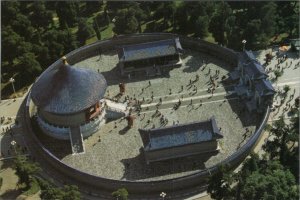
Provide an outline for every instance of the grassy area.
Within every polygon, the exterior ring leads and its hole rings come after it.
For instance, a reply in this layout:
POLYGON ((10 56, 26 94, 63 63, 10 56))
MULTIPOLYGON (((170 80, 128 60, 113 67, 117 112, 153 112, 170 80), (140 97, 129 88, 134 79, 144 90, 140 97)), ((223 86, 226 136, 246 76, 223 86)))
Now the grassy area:
POLYGON ((216 42, 214 38, 210 32, 207 37, 204 38, 204 40, 209 42, 212 43, 216 44, 216 42))
POLYGON ((96 36, 96 35, 86 40, 86 45, 96 42, 98 40, 96 36))
POLYGON ((101 32, 101 38, 103 39, 107 39, 112 37, 113 36, 113 32, 114 24, 112 23, 110 23, 108 27, 104 30, 101 32))

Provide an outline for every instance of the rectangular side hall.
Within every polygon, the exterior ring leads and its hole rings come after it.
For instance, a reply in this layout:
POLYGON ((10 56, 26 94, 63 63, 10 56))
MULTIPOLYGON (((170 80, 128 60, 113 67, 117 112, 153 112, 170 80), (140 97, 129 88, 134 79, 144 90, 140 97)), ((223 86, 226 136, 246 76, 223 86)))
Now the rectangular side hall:
POLYGON ((213 117, 206 121, 196 122, 185 124, 169 126, 170 127, 144 130, 146 129, 138 129, 143 142, 145 158, 148 165, 151 162, 165 160, 182 157, 185 157, 198 154, 212 154, 218 152, 218 144, 217 139, 223 138, 223 136, 218 128, 214 117, 213 117))
POLYGON ((183 50, 180 43, 179 38, 171 39, 150 42, 124 46, 119 47, 118 51, 119 63, 118 63, 122 76, 127 75, 133 72, 139 71, 143 71, 147 76, 151 76, 160 75, 164 67, 169 67, 177 65, 181 65, 180 55, 183 50))

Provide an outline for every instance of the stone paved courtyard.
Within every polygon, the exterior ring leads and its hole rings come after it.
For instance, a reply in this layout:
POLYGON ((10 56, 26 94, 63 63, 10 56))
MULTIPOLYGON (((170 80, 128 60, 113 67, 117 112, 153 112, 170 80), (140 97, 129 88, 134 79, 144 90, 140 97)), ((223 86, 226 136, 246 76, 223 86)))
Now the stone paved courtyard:
POLYGON ((214 76, 217 69, 220 70, 219 80, 231 70, 231 66, 210 56, 190 50, 186 50, 186 54, 182 57, 183 65, 170 71, 169 75, 166 74, 160 77, 147 78, 142 75, 132 76, 130 80, 119 76, 119 72, 116 66, 118 59, 117 55, 111 52, 87 59, 79 63, 74 66, 87 67, 100 72, 104 75, 109 85, 105 96, 111 98, 119 93, 119 89, 118 84, 121 82, 126 83, 126 95, 140 99, 145 98, 142 111, 139 116, 135 113, 134 127, 128 130, 126 120, 119 120, 108 122, 96 133, 84 141, 86 150, 85 154, 75 155, 67 155, 62 160, 66 163, 88 173, 112 179, 141 181, 150 180, 158 180, 177 177, 193 173, 205 168, 209 167, 223 160, 236 151, 239 147, 245 143, 260 121, 262 116, 250 115, 246 112, 240 113, 244 109, 244 105, 240 104, 236 98, 227 96, 226 90, 221 83, 218 83, 218 87, 213 96, 207 92, 209 80, 209 68, 211 72, 210 75, 214 76), (154 163, 147 165, 144 159, 142 148, 142 142, 138 132, 138 128, 147 128, 160 127, 159 117, 153 117, 155 110, 155 105, 160 97, 164 100, 159 110, 168 120, 167 126, 177 123, 183 123, 206 120, 214 115, 224 137, 220 142, 220 153, 214 156, 205 158, 197 156, 154 163), (192 87, 188 87, 189 80, 195 80, 197 73, 199 76, 199 80, 193 84, 197 87, 197 93, 192 91, 192 87), (172 108, 179 98, 183 98, 183 102, 179 109, 174 111, 172 108), (245 129, 247 126, 251 133, 246 133, 245 129), (151 101, 151 95, 153 91, 154 97, 153 101, 151 101), (203 59, 208 65, 203 64, 203 59), (189 104, 192 97, 193 103, 189 104), (149 79, 152 83, 149 87, 149 79), (183 92, 180 86, 184 87, 183 92), (168 93, 171 87, 171 94, 168 93))

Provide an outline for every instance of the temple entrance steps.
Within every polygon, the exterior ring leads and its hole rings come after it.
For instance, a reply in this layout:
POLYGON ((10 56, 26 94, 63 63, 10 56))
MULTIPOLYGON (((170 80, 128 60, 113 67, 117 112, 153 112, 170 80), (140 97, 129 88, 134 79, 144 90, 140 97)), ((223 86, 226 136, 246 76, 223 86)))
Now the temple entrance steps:
POLYGON ((80 126, 71 126, 70 128, 70 132, 69 132, 71 144, 72 149, 72 153, 75 154, 84 153, 84 147, 83 140, 80 129, 80 126))
POLYGON ((125 103, 119 103, 106 99, 106 118, 111 119, 117 119, 128 115, 129 111, 127 109, 127 104, 125 103))

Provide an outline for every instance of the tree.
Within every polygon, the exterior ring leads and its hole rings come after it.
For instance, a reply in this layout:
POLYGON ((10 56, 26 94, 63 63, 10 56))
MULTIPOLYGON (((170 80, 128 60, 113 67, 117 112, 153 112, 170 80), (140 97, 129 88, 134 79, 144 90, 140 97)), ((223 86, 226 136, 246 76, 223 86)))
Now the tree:
POLYGON ((97 22, 98 21, 94 19, 94 25, 93 23, 94 26, 93 27, 94 29, 98 40, 101 40, 101 32, 97 22))
POLYGON ((83 18, 79 20, 77 36, 77 40, 79 41, 80 45, 84 45, 87 39, 91 37, 94 33, 94 31, 92 27, 87 21, 87 20, 83 18))
POLYGON ((81 195, 79 191, 78 192, 78 187, 74 185, 65 185, 64 188, 61 188, 55 187, 53 183, 45 180, 43 179, 37 179, 39 180, 39 184, 41 189, 41 193, 40 197, 43 199, 47 199, 51 200, 52 199, 71 200, 79 200, 81 199, 81 195))
POLYGON ((258 170, 252 171, 243 181, 244 183, 240 193, 239 199, 251 200, 262 199, 299 199, 298 190, 296 186, 295 177, 291 174, 289 170, 285 170, 281 164, 277 161, 273 161, 269 160, 271 161, 261 163, 258 170))
POLYGON ((28 18, 28 17, 22 14, 17 14, 17 16, 16 20, 11 21, 10 26, 11 24, 12 29, 21 36, 23 36, 26 41, 27 39, 27 41, 31 40, 33 35, 34 35, 35 31, 34 27, 32 27, 32 23, 31 22, 28 18))
POLYGON ((110 22, 110 18, 109 18, 108 14, 103 13, 99 13, 99 15, 98 13, 94 19, 94 23, 93 24, 95 29, 96 23, 97 25, 100 29, 104 29, 103 28, 108 26, 110 22))
POLYGON ((87 16, 90 15, 95 12, 100 11, 102 4, 103 6, 103 1, 89 1, 85 2, 85 13, 87 16))
POLYGON ((34 76, 35 77, 41 73, 42 69, 39 63, 35 58, 35 55, 32 53, 24 53, 23 55, 18 57, 17 60, 16 68, 20 71, 20 74, 24 80, 32 80, 34 76))
POLYGON ((136 33, 138 27, 138 23, 136 17, 135 19, 134 13, 128 11, 128 9, 122 9, 117 12, 115 24, 113 31, 118 34, 125 34, 136 33))
POLYGON ((208 16, 199 16, 197 20, 196 21, 195 26, 196 36, 197 36, 201 38, 203 38, 207 36, 208 34, 208 29, 209 21, 208 16))
POLYGON ((81 195, 79 191, 78 192, 78 187, 74 185, 65 185, 64 188, 64 195, 63 199, 66 200, 70 199, 75 200, 79 200, 81 199, 81 195))
POLYGON ((210 193, 211 197, 218 200, 226 199, 230 199, 230 198, 232 195, 232 190, 230 186, 233 182, 234 179, 233 176, 232 172, 229 170, 229 166, 225 165, 221 165, 216 173, 210 177, 209 181, 209 185, 207 189, 207 192, 210 193))
POLYGON ((5 51, 2 51, 2 59, 9 62, 12 66, 13 65, 13 61, 16 57, 18 54, 18 52, 16 50, 21 42, 25 40, 20 36, 20 35, 13 31, 13 30, 10 25, 4 28, 6 29, 2 29, 2 49, 5 49, 5 51))
POLYGON ((39 1, 35 1, 31 7, 31 12, 32 12, 30 16, 30 20, 31 20, 33 26, 37 28, 39 27, 43 27, 45 30, 51 23, 52 25, 52 12, 48 10, 46 10, 45 2, 39 1))
POLYGON ((148 17, 147 16, 144 11, 140 8, 138 4, 133 7, 129 8, 129 10, 127 11, 134 13, 134 15, 138 23, 138 30, 140 34, 142 31, 141 25, 143 20, 144 20, 148 17))
POLYGON ((77 21, 77 17, 79 12, 79 2, 73 1, 58 1, 56 4, 56 12, 59 19, 60 26, 61 28, 65 28, 65 24, 66 24, 71 27, 73 27, 77 21))
POLYGON ((276 16, 277 10, 276 12, 277 5, 273 2, 268 2, 263 6, 261 7, 259 15, 260 15, 261 23, 261 33, 267 34, 266 35, 266 37, 269 38, 274 35, 275 32, 277 28, 276 20, 277 18, 277 14, 276 16))
POLYGON ((121 188, 117 190, 112 193, 112 196, 117 198, 121 200, 127 200, 128 198, 128 190, 127 192, 126 188, 121 188))
POLYGON ((219 2, 217 5, 216 9, 211 19, 209 26, 209 30, 212 34, 215 39, 218 43, 224 45, 225 43, 225 25, 228 18, 232 13, 232 11, 230 7, 227 2, 219 2))
POLYGON ((257 154, 251 154, 250 158, 246 159, 242 167, 238 173, 234 174, 225 167, 221 167, 219 171, 211 177, 209 182, 208 191, 211 195, 212 198, 222 200, 220 199, 229 200, 241 199, 245 200, 268 199, 299 199, 298 188, 296 184, 295 178, 291 172, 282 165, 279 161, 261 159, 257 154))
POLYGON ((181 33, 186 33, 188 30, 188 11, 186 7, 186 3, 184 2, 182 2, 176 10, 175 14, 174 18, 175 16, 175 22, 178 27, 179 27, 179 31, 183 32, 181 33))
POLYGON ((19 184, 23 184, 23 182, 26 186, 26 188, 28 188, 33 177, 33 175, 37 173, 41 170, 38 164, 36 163, 29 162, 25 156, 22 156, 18 155, 15 161, 16 172, 15 172, 16 174, 19 178, 19 184))
POLYGON ((17 16, 20 12, 20 8, 19 10, 20 4, 20 2, 16 1, 4 1, 2 2, 1 3, 1 22, 3 26, 7 26, 10 25, 13 20, 17 19, 17 16))

